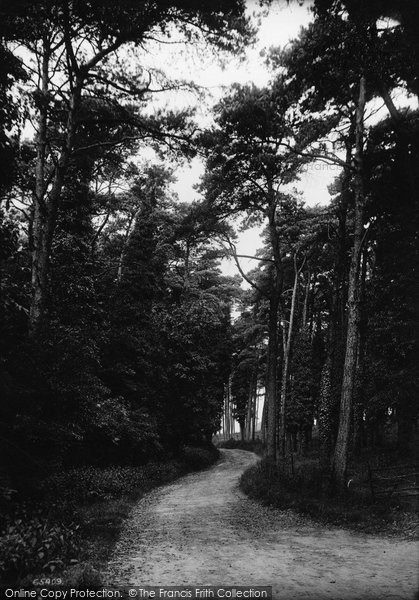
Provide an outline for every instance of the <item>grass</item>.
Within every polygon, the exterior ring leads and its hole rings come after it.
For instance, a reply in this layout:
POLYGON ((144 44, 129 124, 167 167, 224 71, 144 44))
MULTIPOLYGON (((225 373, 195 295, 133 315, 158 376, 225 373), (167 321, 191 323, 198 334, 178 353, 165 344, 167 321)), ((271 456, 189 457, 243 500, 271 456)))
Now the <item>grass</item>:
POLYGON ((415 513, 400 506, 397 501, 386 498, 373 499, 366 488, 350 489, 343 494, 337 493, 334 488, 329 473, 321 470, 315 460, 307 460, 294 466, 294 474, 289 473, 287 465, 275 465, 265 459, 257 464, 247 469, 241 478, 240 486, 247 495, 265 504, 282 510, 291 508, 327 524, 342 526, 354 530, 372 533, 395 534, 415 538, 417 521, 415 513))
POLYGON ((34 580, 47 579, 61 579, 67 586, 78 588, 101 586, 99 569, 110 555, 123 523, 135 503, 151 489, 169 482, 189 472, 206 468, 217 460, 219 453, 214 447, 202 448, 187 447, 178 459, 165 462, 156 462, 137 467, 124 466, 96 467, 89 466, 58 472, 26 486, 24 493, 17 497, 3 499, 2 516, 0 523, 0 580, 7 585, 32 586, 34 580))

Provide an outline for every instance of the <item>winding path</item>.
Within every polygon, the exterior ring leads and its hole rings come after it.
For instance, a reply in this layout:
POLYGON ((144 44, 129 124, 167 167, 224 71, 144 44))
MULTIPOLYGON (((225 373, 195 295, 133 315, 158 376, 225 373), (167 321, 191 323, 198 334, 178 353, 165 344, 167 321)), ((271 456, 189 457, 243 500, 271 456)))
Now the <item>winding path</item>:
POLYGON ((238 488, 238 478, 244 469, 257 461, 256 455, 242 450, 223 450, 221 459, 209 470, 186 476, 167 486, 153 491, 136 505, 127 521, 105 573, 108 583, 136 585, 273 585, 273 600, 369 600, 412 599, 416 597, 417 585, 418 547, 415 542, 394 540, 349 532, 316 524, 289 511, 278 511, 264 507, 244 496, 238 488))

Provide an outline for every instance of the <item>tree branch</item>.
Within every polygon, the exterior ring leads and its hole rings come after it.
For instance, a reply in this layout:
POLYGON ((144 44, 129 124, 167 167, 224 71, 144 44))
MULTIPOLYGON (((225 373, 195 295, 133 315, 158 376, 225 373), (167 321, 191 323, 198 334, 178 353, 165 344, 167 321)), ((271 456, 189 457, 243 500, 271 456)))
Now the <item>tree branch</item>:
POLYGON ((305 152, 299 151, 289 144, 283 143, 280 144, 293 153, 304 158, 311 158, 321 160, 329 164, 337 164, 345 169, 349 169, 353 170, 353 167, 347 164, 347 162, 337 157, 336 155, 328 153, 324 154, 319 154, 315 152, 305 152))
POLYGON ((242 254, 237 254, 235 255, 239 258, 244 258, 256 260, 262 262, 266 262, 275 263, 275 261, 273 259, 263 258, 255 256, 246 255, 242 254))
POLYGON ((269 297, 258 285, 245 274, 241 266, 239 261, 236 247, 227 235, 226 240, 230 247, 230 251, 229 255, 233 257, 240 274, 245 281, 252 287, 256 290, 263 296, 267 299, 269 297))
MULTIPOLYGON (((67 1, 63 2, 64 18, 64 37, 65 45, 70 64, 76 76, 79 72, 79 66, 76 59, 72 45, 71 41, 70 16, 67 1)), ((71 81, 71 76, 69 72, 70 79, 71 81)))

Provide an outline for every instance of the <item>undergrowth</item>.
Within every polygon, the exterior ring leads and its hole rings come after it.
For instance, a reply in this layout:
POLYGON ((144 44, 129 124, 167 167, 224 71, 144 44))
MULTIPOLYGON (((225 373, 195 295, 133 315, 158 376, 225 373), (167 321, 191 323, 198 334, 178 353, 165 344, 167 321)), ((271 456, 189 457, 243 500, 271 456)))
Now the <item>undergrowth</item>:
POLYGON ((23 490, 5 490, 0 497, 0 580, 4 584, 28 585, 39 579, 64 577, 67 585, 78 587, 101 585, 95 566, 107 559, 119 532, 122 524, 136 500, 153 488, 171 481, 188 472, 209 467, 218 457, 218 451, 213 447, 204 448, 186 447, 179 458, 164 463, 156 462, 137 467, 127 466, 111 466, 102 468, 89 466, 58 472, 33 482, 23 490))
POLYGON ((274 464, 267 460, 263 460, 247 469, 241 477, 240 485, 243 491, 251 497, 281 510, 290 508, 326 523, 372 533, 398 534, 412 537, 416 537, 416 517, 414 513, 403 509, 394 502, 372 499, 370 495, 360 490, 348 490, 343 494, 337 493, 330 478, 330 473, 323 471, 315 464, 306 464, 295 470, 294 474, 289 473, 283 466, 274 464))

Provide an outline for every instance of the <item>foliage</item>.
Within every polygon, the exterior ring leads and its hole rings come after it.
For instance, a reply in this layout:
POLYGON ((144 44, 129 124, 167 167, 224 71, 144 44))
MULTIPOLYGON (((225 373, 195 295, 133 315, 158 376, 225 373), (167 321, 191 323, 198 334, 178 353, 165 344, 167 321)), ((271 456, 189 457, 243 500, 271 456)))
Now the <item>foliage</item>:
POLYGON ((3 582, 22 581, 26 576, 42 573, 50 576, 60 574, 68 567, 81 561, 87 553, 86 541, 94 542, 97 537, 103 534, 101 523, 105 514, 106 530, 114 534, 122 526, 114 503, 126 498, 128 508, 135 499, 155 487, 164 484, 189 471, 209 467, 218 457, 218 452, 212 445, 205 448, 185 447, 178 461, 151 462, 142 467, 123 467, 119 466, 102 468, 92 467, 75 468, 55 473, 34 483, 26 490, 24 502, 18 502, 17 498, 2 501, 4 510, 0 525, 0 574, 3 582))
POLYGON ((343 496, 331 491, 330 471, 321 470, 315 463, 306 460, 291 474, 289 466, 275 465, 268 461, 263 460, 246 470, 240 481, 240 486, 245 493, 267 505, 282 510, 291 509, 312 517, 322 523, 332 524, 350 529, 372 533, 379 532, 398 536, 402 530, 406 536, 415 537, 415 520, 414 509, 411 513, 401 511, 394 507, 394 502, 385 498, 378 502, 372 499, 370 493, 354 490, 343 496))
MULTIPOLYGON (((75 161, 72 168, 73 178, 66 188, 54 238, 49 281, 48 320, 34 345, 26 342, 24 310, 20 316, 19 303, 28 303, 15 275, 27 281, 27 241, 20 235, 17 219, 10 214, 2 219, 3 239, 2 266, 5 309, 3 346, 5 373, 2 383, 5 398, 14 399, 4 406, 4 439, 16 449, 3 455, 5 468, 16 462, 22 466, 9 475, 19 483, 22 472, 47 468, 52 455, 56 464, 139 464, 181 450, 183 445, 208 443, 219 422, 224 384, 229 374, 229 305, 235 294, 234 283, 218 272, 219 254, 212 249, 207 237, 200 235, 193 241, 183 223, 193 223, 194 208, 184 208, 183 216, 176 212, 168 190, 172 179, 170 171, 158 166, 148 166, 141 175, 133 169, 130 199, 110 207, 104 227, 95 232, 94 213, 103 203, 103 196, 96 197, 88 183, 92 176, 92 164, 75 161), (10 273, 17 256, 23 269, 10 273), (188 243, 186 275, 184 268, 186 257, 185 239, 188 243), (23 351, 27 357, 24 369, 21 359, 23 351), (25 250, 17 254, 20 242, 25 250), (25 465, 27 454, 33 458, 25 465)), ((103 168, 116 158, 103 156, 103 168)))
POLYGON ((42 571, 50 574, 61 568, 67 562, 76 559, 79 548, 78 527, 75 523, 65 523, 45 518, 41 511, 35 511, 31 508, 25 507, 13 518, 7 518, 3 520, 0 538, 0 571, 3 582, 23 577, 28 572, 42 571))

